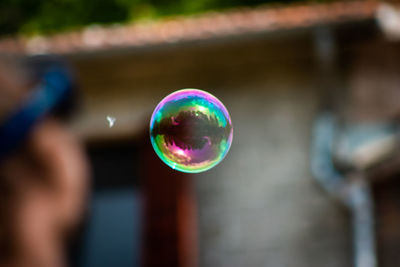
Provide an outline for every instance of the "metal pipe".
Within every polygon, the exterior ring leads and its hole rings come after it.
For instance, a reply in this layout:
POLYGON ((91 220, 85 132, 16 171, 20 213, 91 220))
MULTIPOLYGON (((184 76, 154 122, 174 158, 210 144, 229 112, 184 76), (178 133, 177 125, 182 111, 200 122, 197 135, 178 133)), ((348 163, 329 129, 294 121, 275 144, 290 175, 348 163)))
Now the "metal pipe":
POLYGON ((361 174, 353 174, 346 177, 336 170, 332 159, 336 130, 336 122, 334 116, 329 113, 324 113, 315 121, 313 132, 313 143, 311 153, 311 169, 315 178, 321 186, 326 191, 333 197, 338 200, 350 210, 352 218, 353 244, 353 262, 355 267, 377 267, 377 258, 375 242, 373 200, 368 183, 361 174))
POLYGON ((353 181, 348 185, 349 189, 349 207, 352 213, 353 242, 354 252, 354 267, 377 267, 375 240, 373 202, 369 185, 361 176, 361 179, 357 179, 353 181))

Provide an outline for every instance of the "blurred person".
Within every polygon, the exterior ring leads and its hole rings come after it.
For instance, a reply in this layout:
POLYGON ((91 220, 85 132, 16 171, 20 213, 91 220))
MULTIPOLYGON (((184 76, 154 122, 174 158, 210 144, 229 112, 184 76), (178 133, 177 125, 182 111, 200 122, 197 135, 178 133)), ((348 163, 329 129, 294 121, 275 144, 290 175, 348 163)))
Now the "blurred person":
POLYGON ((67 265, 65 247, 70 235, 79 224, 85 208, 88 178, 88 168, 81 144, 67 128, 62 119, 69 107, 72 97, 72 77, 60 61, 43 57, 27 60, 18 59, 2 56, 0 60, 0 267, 62 267, 67 265))

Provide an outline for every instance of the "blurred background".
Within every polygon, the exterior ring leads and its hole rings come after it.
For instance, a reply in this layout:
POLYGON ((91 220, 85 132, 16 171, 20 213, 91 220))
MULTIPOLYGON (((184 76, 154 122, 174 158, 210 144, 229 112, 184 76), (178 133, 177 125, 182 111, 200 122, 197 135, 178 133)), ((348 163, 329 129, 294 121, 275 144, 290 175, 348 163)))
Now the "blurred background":
MULTIPOLYGON (((323 111, 333 114, 345 131, 356 126, 396 125, 400 114, 400 7, 397 2, 353 1, 184 0, 178 1, 155 0, 1 0, 0 5, 0 53, 30 56, 58 54, 65 58, 74 71, 79 87, 79 107, 68 127, 84 142, 92 175, 88 211, 78 239, 71 248, 71 266, 94 267, 112 266, 123 267, 137 266, 228 267, 259 266, 288 267, 353 266, 351 214, 347 208, 324 191, 315 180, 310 168, 314 121, 323 111), (201 174, 185 174, 171 170, 158 159, 149 142, 148 126, 152 110, 165 95, 182 88, 200 88, 217 96, 229 110, 234 127, 234 136, 231 149, 226 158, 215 168, 201 174), (110 127, 107 116, 116 118, 114 126, 110 127)), ((396 179, 398 160, 386 168, 374 170, 375 181, 369 182, 374 202, 376 242, 379 266, 397 266, 400 261, 400 211, 399 184, 396 179)), ((337 144, 333 150, 343 176, 356 172, 366 176, 378 156, 380 162, 387 161, 389 150, 391 160, 397 152, 397 132, 393 131, 391 142, 376 143, 372 150, 352 150, 354 146, 371 142, 369 127, 354 138, 356 145, 337 144)))

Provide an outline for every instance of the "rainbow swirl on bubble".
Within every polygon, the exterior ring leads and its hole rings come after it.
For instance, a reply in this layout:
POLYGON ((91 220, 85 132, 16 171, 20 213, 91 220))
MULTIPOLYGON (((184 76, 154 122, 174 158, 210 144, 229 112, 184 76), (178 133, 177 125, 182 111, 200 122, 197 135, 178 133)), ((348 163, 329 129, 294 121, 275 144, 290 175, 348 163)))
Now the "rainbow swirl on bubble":
POLYGON ((214 96, 204 91, 196 89, 183 89, 170 94, 166 97, 158 104, 153 113, 150 122, 150 137, 152 145, 156 153, 167 165, 176 170, 189 173, 196 173, 205 171, 217 165, 226 155, 232 143, 233 129, 230 116, 224 105, 214 96))

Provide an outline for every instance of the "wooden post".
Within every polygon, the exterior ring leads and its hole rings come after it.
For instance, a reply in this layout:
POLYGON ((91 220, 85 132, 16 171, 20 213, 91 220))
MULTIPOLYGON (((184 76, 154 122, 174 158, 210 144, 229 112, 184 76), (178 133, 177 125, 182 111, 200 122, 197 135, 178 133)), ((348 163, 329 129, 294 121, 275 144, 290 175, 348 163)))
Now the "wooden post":
POLYGON ((197 237, 196 214, 193 181, 193 175, 187 174, 173 170, 164 164, 157 156, 153 150, 150 143, 146 141, 146 144, 143 150, 143 179, 142 183, 144 198, 143 241, 142 254, 143 266, 148 267, 158 266, 169 267, 197 267, 197 237))

